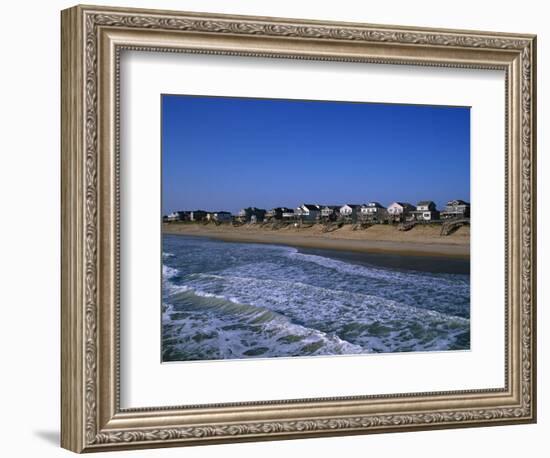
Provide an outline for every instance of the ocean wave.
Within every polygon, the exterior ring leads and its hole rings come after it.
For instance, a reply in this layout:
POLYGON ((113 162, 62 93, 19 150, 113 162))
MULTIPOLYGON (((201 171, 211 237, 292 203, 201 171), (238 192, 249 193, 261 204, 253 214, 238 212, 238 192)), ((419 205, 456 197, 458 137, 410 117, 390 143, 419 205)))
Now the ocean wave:
POLYGON ((228 298, 191 289, 181 290, 170 297, 170 307, 163 316, 163 361, 180 360, 183 354, 188 359, 213 359, 288 356, 351 354, 367 353, 368 349, 348 342, 336 336, 292 322, 288 317, 263 307, 238 302, 235 298, 228 298))
POLYGON ((168 280, 176 277, 179 276, 180 272, 177 268, 174 268, 163 264, 162 267, 162 272, 163 278, 168 280))
POLYGON ((170 300, 176 303, 190 293, 204 300, 193 302, 202 309, 214 309, 225 318, 239 316, 241 320, 250 313, 262 313, 268 316, 284 317, 289 322, 295 323, 350 343, 368 351, 405 351, 449 348, 459 335, 469 330, 469 319, 414 307, 376 296, 328 289, 290 281, 261 280, 249 277, 241 277, 212 274, 194 274, 184 287, 170 296, 170 300))

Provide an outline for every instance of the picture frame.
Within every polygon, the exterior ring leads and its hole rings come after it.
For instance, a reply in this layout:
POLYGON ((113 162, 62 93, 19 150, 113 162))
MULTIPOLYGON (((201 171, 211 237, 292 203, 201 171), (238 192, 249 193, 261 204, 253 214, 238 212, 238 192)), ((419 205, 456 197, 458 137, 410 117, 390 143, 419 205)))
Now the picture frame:
POLYGON ((61 110, 62 199, 61 408, 61 446, 75 452, 84 452, 252 441, 528 423, 536 422, 536 40, 535 35, 390 26, 88 6, 78 6, 62 11, 61 38, 62 91, 61 110), (505 335, 504 387, 435 392, 394 393, 381 395, 310 397, 305 398, 134 408, 121 408, 120 349, 120 58, 122 51, 183 53, 333 62, 346 62, 505 71, 505 195, 506 206, 504 255, 505 259, 505 335))

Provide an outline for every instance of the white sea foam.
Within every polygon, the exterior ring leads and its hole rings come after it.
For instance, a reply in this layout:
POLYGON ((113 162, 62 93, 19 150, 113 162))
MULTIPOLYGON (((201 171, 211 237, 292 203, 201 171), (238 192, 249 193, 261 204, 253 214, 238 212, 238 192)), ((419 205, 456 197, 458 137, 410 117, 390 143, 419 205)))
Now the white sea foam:
POLYGON ((166 279, 170 279, 178 276, 180 272, 177 268, 170 267, 163 264, 162 269, 163 278, 166 279))

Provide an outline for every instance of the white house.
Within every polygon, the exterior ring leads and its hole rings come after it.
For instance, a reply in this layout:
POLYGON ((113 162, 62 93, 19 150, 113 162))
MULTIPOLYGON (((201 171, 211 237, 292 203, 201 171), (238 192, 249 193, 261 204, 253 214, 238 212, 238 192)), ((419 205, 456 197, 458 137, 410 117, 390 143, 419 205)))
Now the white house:
POLYGON ((353 217, 357 216, 359 209, 360 211, 361 205, 355 204, 346 204, 339 208, 340 215, 344 217, 353 217))
POLYGON ((165 219, 167 221, 183 221, 188 220, 190 216, 190 212, 186 211, 174 211, 166 216, 165 219))
POLYGON ((395 217, 399 217, 403 216, 404 217, 415 211, 415 207, 409 203, 403 202, 394 202, 387 207, 387 212, 390 216, 395 217))
POLYGON ((295 211, 296 215, 305 220, 312 221, 317 219, 320 215, 321 210, 319 205, 313 204, 301 204, 295 211))
POLYGON ((421 201, 417 203, 416 209, 414 213, 415 219, 420 220, 426 221, 430 221, 439 219, 439 212, 436 208, 436 204, 432 201, 421 201))

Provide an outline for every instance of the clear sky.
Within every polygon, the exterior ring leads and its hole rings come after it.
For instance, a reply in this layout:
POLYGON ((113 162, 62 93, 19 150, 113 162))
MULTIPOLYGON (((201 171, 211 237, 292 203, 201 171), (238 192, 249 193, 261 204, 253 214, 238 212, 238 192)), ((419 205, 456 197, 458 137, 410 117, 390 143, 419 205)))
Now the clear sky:
POLYGON ((470 200, 470 109, 465 107, 428 106, 217 97, 162 95, 162 170, 163 214, 176 210, 203 209, 209 211, 225 210, 234 213, 243 207, 254 206, 267 209, 279 206, 295 207, 302 202, 333 205, 379 201, 385 206, 396 200, 415 204, 421 200, 433 200, 440 209, 450 199, 470 200))

